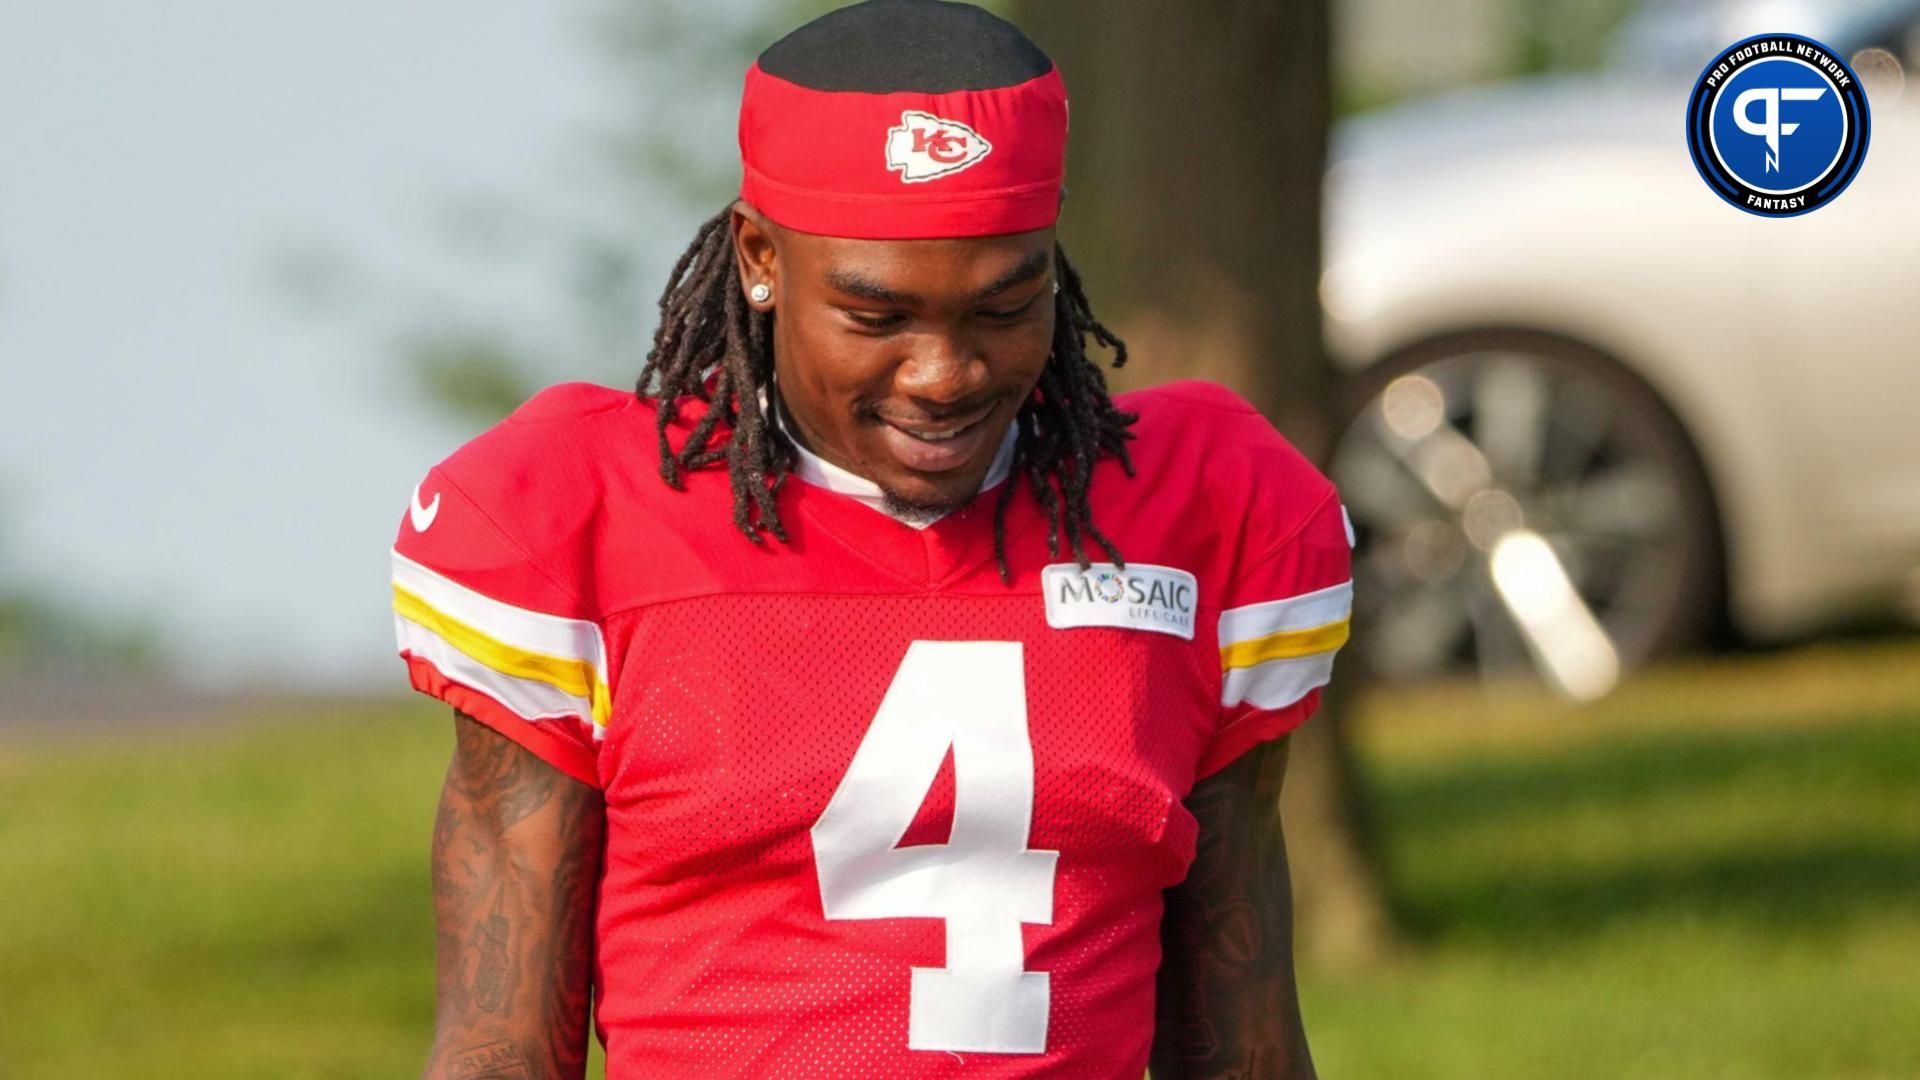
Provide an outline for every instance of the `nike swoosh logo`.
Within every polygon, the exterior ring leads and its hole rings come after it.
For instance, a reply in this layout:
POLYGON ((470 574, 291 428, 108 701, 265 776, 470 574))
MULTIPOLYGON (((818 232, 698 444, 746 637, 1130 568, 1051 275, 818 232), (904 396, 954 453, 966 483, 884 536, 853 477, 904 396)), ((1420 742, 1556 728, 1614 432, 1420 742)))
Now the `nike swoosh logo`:
POLYGON ((419 532, 425 532, 430 528, 438 514, 441 503, 441 495, 437 492, 428 506, 421 503, 419 487, 414 488, 409 514, 412 525, 419 532))

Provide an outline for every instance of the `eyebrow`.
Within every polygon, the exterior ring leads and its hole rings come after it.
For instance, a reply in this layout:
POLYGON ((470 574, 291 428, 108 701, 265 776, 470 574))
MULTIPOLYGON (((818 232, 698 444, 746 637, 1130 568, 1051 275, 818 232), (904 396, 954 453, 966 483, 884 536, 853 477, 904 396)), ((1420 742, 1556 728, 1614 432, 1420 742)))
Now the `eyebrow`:
POLYGON ((901 306, 912 306, 918 303, 918 297, 893 290, 856 272, 837 268, 827 271, 826 280, 831 287, 843 293, 880 303, 901 306))
MULTIPOLYGON (((827 284, 840 292, 879 303, 910 307, 921 303, 918 296, 897 291, 854 271, 832 268, 826 275, 827 284)), ((975 302, 987 299, 1041 275, 1051 266, 1052 251, 1043 249, 1032 252, 1017 264, 971 296, 970 300, 975 302)))
POLYGON ((1040 276, 1049 268, 1052 254, 1050 250, 1042 249, 1032 252, 1018 264, 973 295, 972 299, 976 301, 988 299, 1017 285, 1023 284, 1040 276))

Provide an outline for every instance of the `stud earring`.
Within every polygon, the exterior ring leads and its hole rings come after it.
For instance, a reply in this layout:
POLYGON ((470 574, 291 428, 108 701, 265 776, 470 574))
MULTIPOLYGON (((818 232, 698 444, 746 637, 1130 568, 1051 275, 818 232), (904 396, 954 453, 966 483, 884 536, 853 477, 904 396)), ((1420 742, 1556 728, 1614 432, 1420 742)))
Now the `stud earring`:
POLYGON ((771 298, 771 292, 770 287, 763 283, 757 283, 750 288, 749 295, 753 303, 764 304, 771 298))

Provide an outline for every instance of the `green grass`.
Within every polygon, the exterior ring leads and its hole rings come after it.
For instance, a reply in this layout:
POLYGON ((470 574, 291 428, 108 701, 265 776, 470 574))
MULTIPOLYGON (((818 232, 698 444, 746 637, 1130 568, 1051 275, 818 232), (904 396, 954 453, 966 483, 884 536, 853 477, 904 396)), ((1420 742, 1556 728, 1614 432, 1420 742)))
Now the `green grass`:
POLYGON ((57 744, 0 752, 0 966, 9 988, 0 1016, 0 1076, 38 1077, 364 1077, 402 1075, 419 1061, 431 1016, 432 949, 425 845, 451 730, 428 710, 404 707, 371 717, 266 716, 250 726, 218 732, 128 733, 120 743, 57 744))
MULTIPOLYGON (((1452 689, 1374 695, 1357 729, 1387 838, 1392 894, 1410 943, 1395 960, 1370 970, 1306 971, 1304 1000, 1321 1070, 1330 1077, 1900 1077, 1920 1069, 1920 642, 1845 646, 1698 664, 1645 679, 1603 704, 1579 710, 1519 692, 1484 698, 1452 689)), ((0 742, 0 1077, 365 1077, 409 1075, 418 1068, 431 1018, 431 957, 425 844, 450 731, 439 709, 424 703, 347 711, 313 708, 190 729, 0 742)))
POLYGON ((1378 971, 1307 971, 1303 995, 1318 1059, 1330 1077, 1910 1077, 1920 1072, 1920 650, 1910 641, 1698 664, 1657 674, 1599 705, 1579 709, 1522 693, 1482 697, 1445 691, 1375 696, 1362 719, 1361 741, 1384 827, 1393 899, 1412 943, 1406 956, 1378 971))

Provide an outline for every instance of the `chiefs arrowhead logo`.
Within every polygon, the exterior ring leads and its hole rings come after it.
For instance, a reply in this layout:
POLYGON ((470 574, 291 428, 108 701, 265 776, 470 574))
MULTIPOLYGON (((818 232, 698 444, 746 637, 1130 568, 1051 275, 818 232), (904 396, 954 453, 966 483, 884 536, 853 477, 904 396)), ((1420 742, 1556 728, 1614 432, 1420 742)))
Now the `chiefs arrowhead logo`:
POLYGON ((903 112, 900 125, 889 129, 886 145, 887 169, 901 173, 902 183, 913 183, 929 181, 961 171, 983 159, 993 149, 990 143, 966 125, 923 112, 910 110, 903 112))

